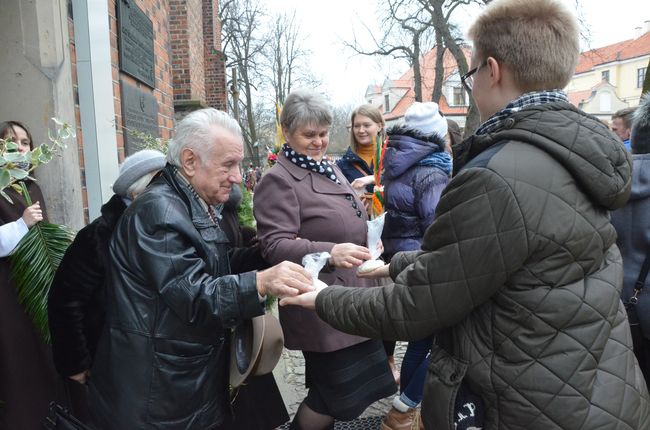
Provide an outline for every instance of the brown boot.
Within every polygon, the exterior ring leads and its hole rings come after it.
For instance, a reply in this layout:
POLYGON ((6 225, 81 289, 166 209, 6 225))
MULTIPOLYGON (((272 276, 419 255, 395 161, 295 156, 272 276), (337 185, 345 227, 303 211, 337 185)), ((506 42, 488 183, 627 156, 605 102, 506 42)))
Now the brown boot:
POLYGON ((381 425, 381 430, 423 430, 423 428, 420 417, 420 412, 418 409, 412 408, 403 413, 393 407, 384 418, 381 425))

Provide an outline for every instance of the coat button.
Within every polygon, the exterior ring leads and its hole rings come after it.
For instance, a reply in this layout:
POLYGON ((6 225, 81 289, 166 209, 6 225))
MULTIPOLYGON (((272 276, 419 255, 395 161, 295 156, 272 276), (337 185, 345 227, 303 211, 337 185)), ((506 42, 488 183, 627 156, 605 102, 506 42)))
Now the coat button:
POLYGON ((361 218, 362 214, 362 212, 358 210, 357 209, 357 213, 356 213, 359 218, 361 218))
POLYGON ((515 119, 513 118, 506 118, 504 122, 504 128, 505 128, 509 129, 513 127, 515 123, 515 119))
POLYGON ((357 209, 357 205, 355 201, 354 203, 353 201, 352 206, 354 209, 357 209))
POLYGON ((346 194, 345 198, 348 200, 352 200, 352 195, 348 194, 346 194))

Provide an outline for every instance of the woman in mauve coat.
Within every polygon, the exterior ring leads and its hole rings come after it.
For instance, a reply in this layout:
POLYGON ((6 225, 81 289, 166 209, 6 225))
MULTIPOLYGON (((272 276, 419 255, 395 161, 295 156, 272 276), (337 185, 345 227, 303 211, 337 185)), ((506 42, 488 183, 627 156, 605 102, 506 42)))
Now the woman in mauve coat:
MULTIPOLYGON (((371 257, 366 246, 366 224, 367 216, 364 206, 339 169, 324 157, 329 140, 329 129, 332 119, 327 105, 318 94, 306 91, 295 91, 286 99, 281 116, 281 125, 287 142, 280 152, 277 164, 264 175, 254 194, 254 209, 263 256, 271 264, 284 260, 300 263, 305 254, 327 251, 332 256, 318 278, 327 285, 337 284, 353 287, 369 287, 377 284, 357 278, 355 268, 371 257)), ((359 416, 371 403, 394 393, 396 388, 381 341, 342 333, 324 322, 312 311, 293 306, 280 307, 280 317, 287 349, 303 351, 306 365, 306 382, 309 392, 299 408, 290 429, 332 429, 335 419, 350 420, 359 416)))

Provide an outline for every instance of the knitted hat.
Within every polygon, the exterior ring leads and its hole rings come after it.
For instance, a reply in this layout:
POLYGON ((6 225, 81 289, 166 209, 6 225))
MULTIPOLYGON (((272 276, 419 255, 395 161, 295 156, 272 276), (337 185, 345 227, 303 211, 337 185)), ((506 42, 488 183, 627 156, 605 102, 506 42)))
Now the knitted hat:
POLYGON ((416 102, 408 108, 404 116, 405 126, 411 129, 417 130, 423 134, 428 135, 435 134, 443 138, 446 136, 448 129, 447 121, 440 115, 439 111, 438 104, 434 102, 426 102, 424 103, 416 102))
POLYGON ((165 155, 157 150, 152 150, 146 149, 137 152, 127 157, 120 166, 120 172, 118 177, 113 185, 113 192, 125 198, 129 187, 142 177, 150 172, 162 169, 166 163, 165 155))

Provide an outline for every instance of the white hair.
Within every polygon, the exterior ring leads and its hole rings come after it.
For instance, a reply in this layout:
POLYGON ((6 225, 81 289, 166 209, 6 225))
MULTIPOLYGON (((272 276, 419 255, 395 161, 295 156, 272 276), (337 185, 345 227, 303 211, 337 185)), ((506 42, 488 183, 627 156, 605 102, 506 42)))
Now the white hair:
POLYGON ((135 199, 136 196, 142 193, 149 184, 154 176, 158 173, 158 170, 155 170, 144 175, 137 180, 127 188, 126 192, 126 196, 131 199, 135 199))
POLYGON ((212 129, 215 126, 244 140, 241 129, 237 121, 230 116, 225 112, 212 108, 207 108, 191 112, 176 125, 174 138, 170 141, 167 154, 167 162, 177 167, 180 167, 180 156, 184 148, 192 149, 198 155, 201 162, 205 162, 211 145, 212 129))

